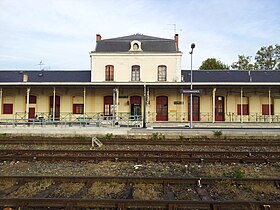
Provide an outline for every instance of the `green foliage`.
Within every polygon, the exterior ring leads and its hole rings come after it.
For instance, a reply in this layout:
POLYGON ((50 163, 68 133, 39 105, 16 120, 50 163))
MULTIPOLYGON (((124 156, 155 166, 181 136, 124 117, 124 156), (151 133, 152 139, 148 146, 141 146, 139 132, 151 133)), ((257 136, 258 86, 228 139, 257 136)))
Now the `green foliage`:
POLYGON ((278 45, 276 44, 274 48, 271 44, 267 47, 261 47, 261 49, 257 51, 255 58, 256 62, 256 67, 261 70, 272 70, 280 67, 280 45, 278 45))
POLYGON ((222 174, 226 177, 233 178, 245 178, 245 172, 241 170, 239 169, 241 168, 237 168, 232 171, 228 173, 226 173, 222 174))
POLYGON ((233 63, 231 66, 232 69, 241 70, 254 70, 254 64, 250 63, 251 61, 251 56, 239 55, 238 56, 238 61, 233 63))
POLYGON ((105 136, 105 140, 112 140, 113 136, 113 134, 111 133, 107 133, 105 136))
POLYGON ((219 60, 218 60, 215 58, 208 58, 207 60, 203 61, 201 67, 200 65, 199 70, 218 70, 229 69, 229 66, 223 63, 219 60))
POLYGON ((219 131, 213 131, 213 135, 216 137, 221 137, 223 134, 221 130, 217 130, 219 131))
POLYGON ((158 135, 157 131, 156 133, 152 133, 151 139, 154 140, 158 140, 159 133, 158 135))
POLYGON ((156 132, 157 133, 152 133, 151 139, 154 140, 165 140, 166 139, 165 135, 160 133, 160 134, 156 132))
POLYGON ((194 138, 189 138, 189 143, 192 144, 196 142, 196 139, 194 138))

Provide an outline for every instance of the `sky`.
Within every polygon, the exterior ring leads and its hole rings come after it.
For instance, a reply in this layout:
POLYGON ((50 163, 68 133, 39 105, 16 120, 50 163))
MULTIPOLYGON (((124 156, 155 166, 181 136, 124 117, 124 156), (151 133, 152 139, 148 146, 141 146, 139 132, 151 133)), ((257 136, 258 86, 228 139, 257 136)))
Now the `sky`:
POLYGON ((264 46, 280 44, 280 0, 143 0, 0 0, 0 69, 40 69, 40 60, 45 65, 41 66, 46 70, 67 69, 73 69, 90 70, 89 52, 94 51, 96 42, 95 38, 96 34, 101 34, 102 39, 107 39, 140 33, 145 35, 173 39, 175 33, 179 33, 179 49, 183 52, 182 61, 182 69, 190 69, 190 47, 192 42, 196 45, 193 54, 193 69, 198 69, 202 62, 208 58, 216 58, 229 65, 238 60, 238 55, 243 55, 255 57, 257 51, 264 46))

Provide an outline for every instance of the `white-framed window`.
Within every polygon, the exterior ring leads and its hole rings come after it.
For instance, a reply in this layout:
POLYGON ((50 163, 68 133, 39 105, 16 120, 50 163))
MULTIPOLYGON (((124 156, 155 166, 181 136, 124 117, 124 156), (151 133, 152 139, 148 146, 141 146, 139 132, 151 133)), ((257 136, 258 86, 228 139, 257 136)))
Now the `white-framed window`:
POLYGON ((159 65, 158 68, 158 81, 166 81, 167 79, 167 67, 164 65, 159 65))
POLYGON ((114 66, 112 65, 106 65, 105 68, 105 81, 114 81, 114 66))
POLYGON ((131 81, 140 81, 140 66, 138 65, 133 65, 131 71, 131 81))

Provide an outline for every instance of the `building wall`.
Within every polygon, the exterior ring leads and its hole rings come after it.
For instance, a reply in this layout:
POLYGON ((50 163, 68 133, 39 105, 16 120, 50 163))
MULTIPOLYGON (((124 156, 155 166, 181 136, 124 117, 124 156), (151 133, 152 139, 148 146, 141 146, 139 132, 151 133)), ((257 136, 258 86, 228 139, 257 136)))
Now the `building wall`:
POLYGON ((171 53, 167 54, 159 53, 150 54, 146 53, 134 53, 129 53, 118 54, 98 53, 91 53, 92 72, 92 76, 91 81, 96 82, 100 82, 105 81, 105 65, 114 65, 114 81, 121 82, 127 82, 131 81, 131 69, 133 65, 140 65, 140 80, 147 82, 154 82, 158 80, 158 65, 167 65, 167 81, 173 82, 176 81, 181 81, 181 53, 171 53))
MULTIPOLYGON (((182 101, 182 96, 180 93, 180 87, 171 87, 158 86, 147 88, 147 99, 146 112, 148 117, 148 121, 156 121, 156 98, 159 96, 168 96, 168 121, 179 122, 188 120, 188 95, 183 95, 183 104, 182 101)), ((14 88, 3 88, 1 117, 3 119, 11 119, 25 117, 26 107, 26 97, 27 91, 26 87, 18 87, 14 88), (3 114, 3 104, 13 103, 13 114, 3 114)), ((261 88, 255 88, 254 92, 244 90, 243 104, 249 104, 249 115, 245 115, 241 118, 244 122, 249 121, 267 120, 267 116, 262 116, 262 104, 268 104, 268 93, 264 93, 261 88)), ((60 107, 61 119, 70 116, 73 118, 73 103, 84 104, 84 87, 56 87, 56 95, 60 96, 60 107)), ((102 114, 104 111, 104 96, 113 96, 113 86, 86 87, 85 110, 87 115, 93 115, 97 113, 102 114)), ((144 86, 133 87, 125 86, 118 86, 118 96, 116 100, 117 105, 116 114, 129 114, 131 111, 130 96, 141 96, 141 106, 142 114, 144 111, 144 86)), ((237 105, 241 102, 239 90, 234 91, 234 88, 221 88, 216 90, 216 96, 223 96, 225 100, 224 102, 225 114, 225 121, 241 121, 240 115, 237 115, 237 105)), ((53 94, 53 88, 49 87, 32 87, 30 91, 30 95, 35 95, 37 98, 36 104, 29 104, 29 108, 35 108, 37 116, 41 116, 48 117, 50 109, 50 98, 53 94)), ((213 95, 212 88, 204 88, 201 95, 196 95, 200 97, 200 121, 212 122, 213 112, 213 95)), ((280 116, 280 97, 277 91, 271 92, 271 102, 274 106, 274 117, 280 116)), ((74 116, 81 116, 79 114, 74 116)))

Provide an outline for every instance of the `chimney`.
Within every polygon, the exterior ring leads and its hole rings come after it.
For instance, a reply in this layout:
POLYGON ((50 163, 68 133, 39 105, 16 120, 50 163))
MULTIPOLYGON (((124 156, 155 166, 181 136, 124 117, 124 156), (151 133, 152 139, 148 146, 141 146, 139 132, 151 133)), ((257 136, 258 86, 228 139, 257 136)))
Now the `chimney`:
POLYGON ((96 34, 96 42, 100 41, 102 38, 100 34, 96 34))
POLYGON ((177 50, 179 50, 179 44, 178 46, 179 42, 179 35, 177 34, 176 33, 174 37, 177 50))

